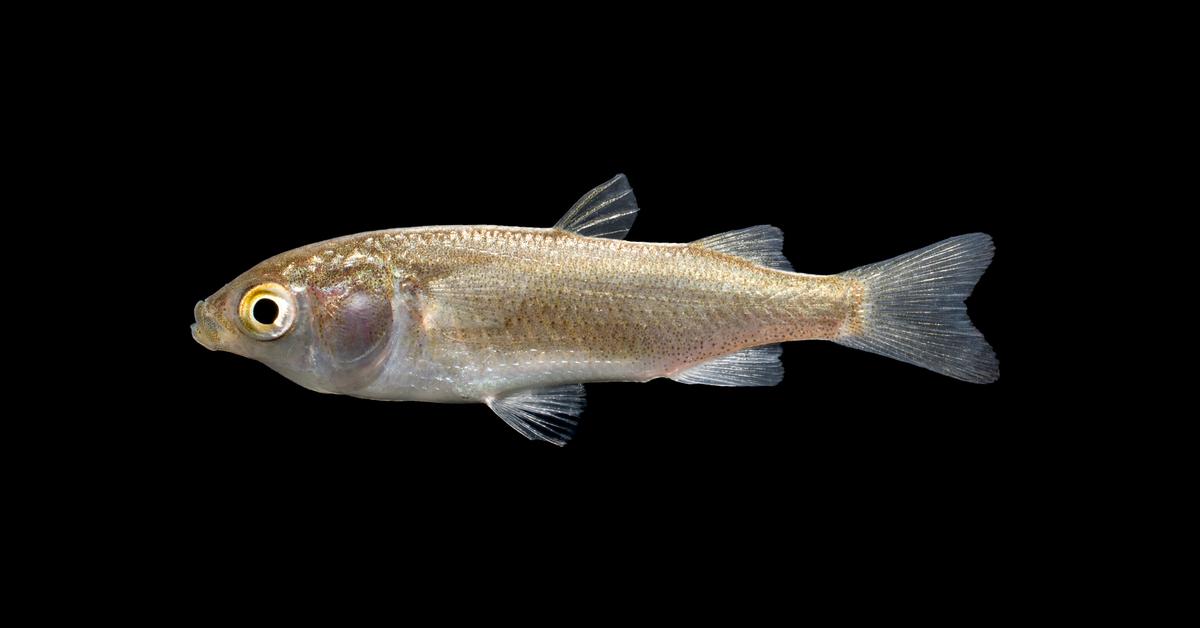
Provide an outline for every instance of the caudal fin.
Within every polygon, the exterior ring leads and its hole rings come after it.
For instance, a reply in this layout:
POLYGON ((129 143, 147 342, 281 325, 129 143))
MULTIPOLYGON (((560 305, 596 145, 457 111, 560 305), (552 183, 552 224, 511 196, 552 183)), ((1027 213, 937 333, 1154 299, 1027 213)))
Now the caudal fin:
POLYGON ((964 301, 992 260, 994 249, 990 236, 981 232, 951 238, 919 250, 885 261, 853 269, 840 275, 863 283, 863 300, 857 325, 848 326, 835 341, 840 344, 890 357, 968 382, 989 383, 999 378, 998 362, 992 349, 979 331, 971 324, 964 301))

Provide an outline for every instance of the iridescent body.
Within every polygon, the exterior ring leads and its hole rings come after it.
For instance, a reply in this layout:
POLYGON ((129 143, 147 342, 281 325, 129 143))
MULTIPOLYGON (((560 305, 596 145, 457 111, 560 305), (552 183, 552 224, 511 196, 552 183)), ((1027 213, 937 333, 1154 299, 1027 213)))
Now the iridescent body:
POLYGON ((754 348, 792 340, 865 338, 871 321, 871 278, 852 275, 816 276, 792 272, 779 251, 783 237, 775 228, 759 227, 683 245, 621 241, 637 209, 622 176, 586 195, 556 229, 484 226, 423 227, 370 232, 317 243, 277 255, 252 268, 196 307, 193 337, 207 348, 231 351, 262 362, 308 389, 372 399, 487 403, 523 434, 562 444, 582 404, 582 393, 562 386, 599 381, 641 382, 660 377, 717 385, 762 385, 776 383, 782 375, 777 350, 754 348), (247 319, 257 286, 273 286, 281 312, 276 332, 247 319), (609 237, 590 237, 610 226, 609 237))

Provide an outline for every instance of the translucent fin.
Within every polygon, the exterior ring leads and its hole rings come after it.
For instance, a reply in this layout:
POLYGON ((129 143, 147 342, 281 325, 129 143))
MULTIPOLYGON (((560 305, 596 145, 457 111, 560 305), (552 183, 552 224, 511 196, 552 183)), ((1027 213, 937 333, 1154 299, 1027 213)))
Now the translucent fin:
POLYGON ((632 190, 624 174, 618 174, 612 179, 588 192, 560 219, 555 228, 576 233, 582 236, 623 239, 633 224, 639 209, 632 190))
POLYGON ((784 371, 780 359, 782 349, 779 344, 775 344, 747 349, 711 360, 675 374, 670 379, 683 383, 722 386, 774 386, 782 380, 784 371))
POLYGON ((861 324, 845 330, 835 341, 840 344, 890 357, 968 382, 989 383, 998 379, 998 362, 992 349, 980 333, 971 324, 964 301, 990 263, 995 249, 988 234, 976 233, 951 238, 925 248, 886 261, 857 268, 840 275, 864 282, 864 300, 861 311, 861 324))
POLYGON ((783 232, 776 227, 768 225, 760 225, 752 227, 721 233, 698 240, 691 244, 743 258, 769 268, 792 272, 793 268, 782 252, 783 242, 783 232))
POLYGON ((574 418, 582 413, 586 402, 584 387, 578 384, 548 388, 524 390, 506 394, 487 400, 488 406, 509 425, 530 440, 543 440, 559 446, 565 445, 574 434, 577 422, 574 418))

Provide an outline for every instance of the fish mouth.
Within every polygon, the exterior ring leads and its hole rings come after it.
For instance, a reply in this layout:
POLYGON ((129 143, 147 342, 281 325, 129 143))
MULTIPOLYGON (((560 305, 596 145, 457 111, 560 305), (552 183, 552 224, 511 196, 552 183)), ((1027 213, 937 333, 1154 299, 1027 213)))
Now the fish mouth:
POLYGON ((222 329, 211 313, 206 301, 200 299, 194 307, 194 317, 196 321, 190 326, 192 338, 207 349, 215 351, 220 349, 220 338, 222 329))

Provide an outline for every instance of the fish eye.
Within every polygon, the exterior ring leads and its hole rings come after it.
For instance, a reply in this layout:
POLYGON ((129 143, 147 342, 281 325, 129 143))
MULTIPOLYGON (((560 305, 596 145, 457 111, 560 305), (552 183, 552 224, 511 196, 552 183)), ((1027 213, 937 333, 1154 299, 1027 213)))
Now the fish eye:
POLYGON ((252 311, 252 315, 256 322, 265 325, 273 324, 277 318, 279 313, 279 308, 275 301, 269 298, 260 298, 255 303, 252 311))
POLYGON ((287 289, 276 283, 271 282, 257 285, 251 288, 243 295, 238 311, 243 331, 256 340, 274 340, 288 332, 294 323, 295 310, 293 297, 287 289))

